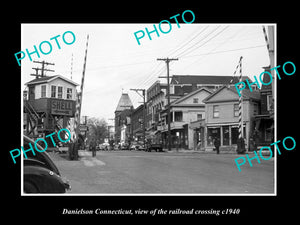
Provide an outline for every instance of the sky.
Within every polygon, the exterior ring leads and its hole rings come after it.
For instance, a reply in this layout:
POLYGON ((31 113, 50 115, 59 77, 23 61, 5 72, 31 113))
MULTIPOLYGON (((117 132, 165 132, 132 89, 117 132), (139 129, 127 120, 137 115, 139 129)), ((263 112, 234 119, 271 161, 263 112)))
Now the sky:
MULTIPOLYGON (((112 122, 107 119, 114 118, 114 112, 122 93, 128 93, 135 108, 142 102, 142 98, 130 88, 148 88, 157 80, 166 84, 166 78, 157 78, 167 74, 165 61, 158 61, 157 58, 178 58, 178 61, 170 61, 170 75, 223 75, 232 76, 241 56, 243 56, 242 66, 243 76, 248 76, 252 79, 263 71, 263 67, 268 66, 270 62, 262 27, 263 24, 186 24, 182 22, 179 29, 176 23, 172 23, 171 32, 164 34, 158 30, 160 37, 155 32, 151 34, 152 41, 146 35, 140 39, 140 46, 133 34, 141 29, 146 33, 145 28, 153 31, 153 24, 115 24, 111 23, 107 24, 21 24, 21 52, 26 49, 30 52, 34 51, 34 45, 38 48, 41 42, 48 41, 52 44, 52 52, 47 55, 40 54, 40 58, 35 54, 31 54, 32 60, 44 61, 54 63, 54 66, 47 65, 47 69, 55 70, 55 72, 46 72, 46 76, 61 75, 71 80, 71 66, 72 64, 72 80, 77 83, 81 83, 86 45, 87 35, 89 36, 87 59, 81 116, 103 118, 112 125, 112 122), (68 45, 63 42, 62 35, 67 31, 72 31, 76 38, 73 44, 68 45), (57 47, 55 40, 49 40, 57 35, 61 35, 57 39, 60 45, 61 49, 57 47)), ((34 67, 38 67, 42 65, 31 62, 27 56, 21 61, 22 91, 26 88, 25 83, 35 78, 29 75, 35 73, 34 67)), ((67 43, 73 39, 70 35, 65 35, 67 43)), ((162 30, 169 30, 168 24, 163 24, 162 30)), ((43 44, 43 50, 47 52, 47 45, 43 44)))

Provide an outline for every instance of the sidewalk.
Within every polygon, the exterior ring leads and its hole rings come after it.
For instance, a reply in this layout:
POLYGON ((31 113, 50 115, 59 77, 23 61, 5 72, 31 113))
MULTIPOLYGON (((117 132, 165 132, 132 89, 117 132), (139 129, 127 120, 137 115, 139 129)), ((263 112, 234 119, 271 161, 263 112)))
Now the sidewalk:
MULTIPOLYGON (((216 151, 208 150, 192 150, 182 149, 182 148, 177 150, 176 148, 172 148, 171 151, 168 151, 168 149, 163 149, 164 152, 171 153, 190 153, 207 154, 217 154, 216 151)), ((244 154, 237 154, 237 152, 235 151, 226 151, 222 151, 221 149, 220 154, 230 154, 243 155, 248 154, 254 155, 254 153, 253 151, 249 151, 244 154)), ((270 154, 270 152, 266 150, 264 150, 263 152, 262 150, 262 155, 265 156, 269 156, 270 154)), ((259 154, 259 150, 258 149, 257 154, 259 154)))

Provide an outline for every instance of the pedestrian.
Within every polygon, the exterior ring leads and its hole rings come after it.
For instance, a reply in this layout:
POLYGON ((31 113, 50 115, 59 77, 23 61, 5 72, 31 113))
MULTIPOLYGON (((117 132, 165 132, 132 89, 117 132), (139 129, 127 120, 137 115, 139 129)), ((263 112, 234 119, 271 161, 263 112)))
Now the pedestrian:
POLYGON ((96 155, 96 141, 93 139, 95 138, 93 138, 90 144, 91 146, 92 153, 92 157, 95 157, 96 155))
POLYGON ((239 137, 241 138, 238 138, 237 143, 237 153, 240 154, 245 154, 246 151, 245 146, 245 141, 243 137, 239 137))
POLYGON ((220 141, 218 137, 217 136, 214 142, 214 145, 216 149, 217 154, 219 154, 220 141))

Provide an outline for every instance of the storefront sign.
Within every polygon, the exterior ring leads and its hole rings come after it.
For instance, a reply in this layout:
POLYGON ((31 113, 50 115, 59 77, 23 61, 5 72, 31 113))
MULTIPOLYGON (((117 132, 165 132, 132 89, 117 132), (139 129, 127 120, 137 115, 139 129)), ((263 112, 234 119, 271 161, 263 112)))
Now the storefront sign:
POLYGON ((72 116, 74 111, 73 108, 74 102, 70 101, 60 100, 54 100, 54 98, 51 102, 51 114, 62 115, 72 116))

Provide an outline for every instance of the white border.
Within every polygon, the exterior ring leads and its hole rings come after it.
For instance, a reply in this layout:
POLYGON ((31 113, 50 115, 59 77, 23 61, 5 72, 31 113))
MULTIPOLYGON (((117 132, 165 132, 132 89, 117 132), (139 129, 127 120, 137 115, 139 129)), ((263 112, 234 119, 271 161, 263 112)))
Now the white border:
MULTIPOLYGON (((158 194, 140 193, 135 194, 131 193, 107 193, 109 194, 103 193, 69 193, 67 192, 63 194, 25 194, 23 190, 23 154, 21 154, 21 172, 20 176, 21 182, 21 196, 277 196, 277 152, 275 151, 274 162, 274 193, 261 193, 263 194, 255 193, 204 193, 198 194, 196 193, 188 194, 166 193, 156 193, 158 194)), ((274 66, 277 66, 277 23, 220 23, 222 24, 214 23, 201 23, 201 25, 235 25, 240 26, 255 25, 274 26, 274 66)), ((273 95, 274 99, 274 123, 275 127, 274 134, 274 142, 278 141, 277 140, 277 76, 274 76, 275 80, 274 84, 275 86, 273 95)), ((21 69, 21 109, 20 107, 21 115, 21 146, 23 146, 23 87, 24 89, 23 81, 23 77, 22 66, 21 69)), ((21 49, 23 49, 23 38, 22 40, 23 31, 22 24, 20 24, 21 28, 21 49)), ((200 24, 199 22, 194 24, 200 24)), ((73 185, 70 183, 71 187, 73 185)))

